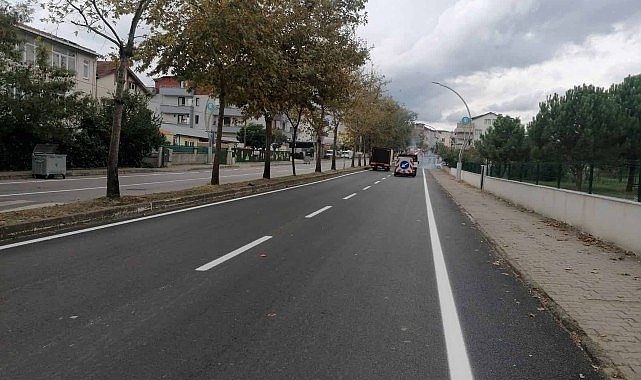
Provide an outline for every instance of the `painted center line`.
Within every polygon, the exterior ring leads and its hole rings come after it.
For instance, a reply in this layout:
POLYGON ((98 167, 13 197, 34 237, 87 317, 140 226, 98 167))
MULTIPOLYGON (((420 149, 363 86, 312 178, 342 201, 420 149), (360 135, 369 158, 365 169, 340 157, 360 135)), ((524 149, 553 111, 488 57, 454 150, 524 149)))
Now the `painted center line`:
POLYGON ((472 380, 473 377, 461 328, 454 298, 450 283, 434 215, 427 185, 425 171, 422 170, 429 229, 434 264, 443 326, 445 338, 449 370, 451 380, 472 380))
POLYGON ((272 236, 265 236, 252 242, 229 253, 219 258, 197 268, 196 267, 196 271, 206 271, 229 260, 238 255, 266 241, 272 238, 272 236))
POLYGON ((373 184, 379 184, 380 182, 381 181, 377 181, 373 184))
POLYGON ((311 218, 331 208, 333 206, 326 206, 312 213, 305 216, 305 218, 311 218))
POLYGON ((371 188, 371 186, 367 186, 361 190, 363 190, 363 191, 367 190, 371 188))
POLYGON ((357 193, 353 193, 343 198, 343 200, 347 200, 357 195, 357 193))

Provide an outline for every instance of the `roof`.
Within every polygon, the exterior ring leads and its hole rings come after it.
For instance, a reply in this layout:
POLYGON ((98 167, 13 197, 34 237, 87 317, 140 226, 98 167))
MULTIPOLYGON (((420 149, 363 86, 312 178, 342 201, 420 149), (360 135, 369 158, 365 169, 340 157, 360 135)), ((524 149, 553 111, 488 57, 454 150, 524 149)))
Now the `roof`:
MULTIPOLYGON (((117 66, 115 61, 97 61, 96 75, 98 79, 101 79, 108 76, 112 75, 116 75, 117 66)), ((147 87, 130 68, 127 68, 128 74, 128 78, 135 82, 139 88, 147 94, 151 94, 151 91, 147 87)))
POLYGON ((478 119, 491 114, 495 116, 497 116, 499 115, 493 112, 486 112, 486 113, 476 116, 472 117, 472 120, 478 119))
POLYGON ((54 35, 32 27, 24 24, 17 24, 17 27, 22 30, 45 38, 67 46, 81 51, 87 54, 92 55, 97 57, 99 54, 94 51, 90 49, 77 44, 71 41, 54 35))

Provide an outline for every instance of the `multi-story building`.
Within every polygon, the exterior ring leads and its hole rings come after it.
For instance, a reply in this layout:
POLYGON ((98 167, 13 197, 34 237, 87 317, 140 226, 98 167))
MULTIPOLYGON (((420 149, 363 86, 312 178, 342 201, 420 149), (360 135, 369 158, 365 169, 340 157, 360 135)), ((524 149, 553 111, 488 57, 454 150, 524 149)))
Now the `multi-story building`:
MULTIPOLYGON (((172 144, 187 146, 209 146, 209 139, 213 137, 220 109, 220 105, 217 99, 198 89, 190 90, 186 82, 182 82, 171 76, 166 76, 155 79, 154 94, 149 103, 150 109, 162 117, 161 131, 172 144)), ((223 118, 223 132, 222 141, 227 146, 244 146, 243 142, 237 140, 237 134, 242 126, 249 122, 265 125, 264 119, 252 119, 246 120, 239 108, 231 107, 225 107, 223 118)), ((278 117, 273 120, 273 128, 282 130, 291 136, 291 128, 284 117, 278 117)))
POLYGON ((71 70, 75 72, 75 90, 82 92, 97 99, 96 63, 98 55, 95 51, 81 46, 75 43, 23 24, 18 24, 17 26, 20 38, 22 39, 22 45, 23 61, 27 63, 35 63, 36 59, 36 45, 43 44, 51 53, 51 64, 55 67, 62 67, 71 70))
POLYGON ((461 122, 457 123, 457 126, 454 131, 454 146, 468 145, 471 145, 480 140, 480 136, 486 132, 488 128, 492 126, 498 115, 493 112, 488 112, 484 114, 472 117, 470 124, 465 125, 461 122))
MULTIPOLYGON (((107 97, 113 97, 116 90, 117 64, 113 61, 97 61, 96 80, 97 81, 96 88, 97 97, 100 99, 107 97)), ((128 68, 127 73, 127 77, 125 81, 126 90, 139 94, 151 95, 151 92, 131 69, 128 68)))

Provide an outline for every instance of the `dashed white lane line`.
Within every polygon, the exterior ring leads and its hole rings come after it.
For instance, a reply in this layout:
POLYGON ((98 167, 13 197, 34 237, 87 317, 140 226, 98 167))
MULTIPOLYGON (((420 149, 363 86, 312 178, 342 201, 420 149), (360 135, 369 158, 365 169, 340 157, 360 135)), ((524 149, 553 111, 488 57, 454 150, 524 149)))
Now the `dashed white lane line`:
POLYGON ((347 200, 357 195, 357 193, 353 193, 343 198, 343 200, 347 200))
POLYGON ((317 215, 333 207, 331 206, 326 206, 312 213, 305 216, 305 218, 312 218, 317 215))
POLYGON ((242 253, 268 240, 272 238, 272 236, 265 236, 260 238, 227 254, 206 264, 196 268, 196 271, 206 271, 229 260, 242 253))
POLYGON ((371 188, 371 186, 367 186, 362 189, 363 191, 367 190, 371 188))
POLYGON ((377 181, 373 184, 379 184, 380 182, 381 181, 377 181))
POLYGON ((430 237, 436 276, 440 307, 445 338, 450 376, 450 380, 472 380, 473 378, 468 356, 451 287, 449 279, 434 215, 428 190, 425 173, 424 169, 422 170, 430 237))

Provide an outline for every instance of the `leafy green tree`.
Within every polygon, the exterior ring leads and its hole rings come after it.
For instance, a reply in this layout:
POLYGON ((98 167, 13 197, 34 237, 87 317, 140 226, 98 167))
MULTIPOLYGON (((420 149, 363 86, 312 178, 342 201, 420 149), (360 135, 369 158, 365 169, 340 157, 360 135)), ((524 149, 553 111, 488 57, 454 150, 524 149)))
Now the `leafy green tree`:
POLYGON ((641 159, 641 75, 629 76, 621 83, 613 85, 610 89, 618 105, 618 111, 615 124, 622 127, 619 131, 621 144, 616 145, 621 148, 621 157, 628 163, 628 171, 626 191, 631 192, 633 189, 634 183, 637 176, 635 163, 641 159))
POLYGON ((575 178, 576 189, 581 189, 584 171, 588 163, 607 158, 612 153, 613 141, 617 135, 610 132, 612 126, 613 112, 616 108, 613 98, 608 92, 601 88, 590 85, 584 85, 568 90, 564 96, 553 95, 540 105, 540 111, 528 127, 528 135, 530 139, 534 158, 561 160, 568 163, 575 178))
MULTIPOLYGON (((162 120, 147 107, 148 99, 145 95, 132 93, 128 91, 124 95, 124 108, 119 151, 120 155, 119 166, 126 167, 141 167, 142 159, 152 151, 160 147, 166 141, 159 129, 162 120)), ((83 119, 80 126, 74 134, 72 143, 68 148, 68 159, 73 167, 103 167, 107 164, 110 139, 110 132, 115 104, 115 98, 102 98, 100 105, 95 103, 89 112, 83 119)))
POLYGON ((74 75, 67 69, 50 67, 50 51, 38 43, 36 50, 36 61, 32 64, 27 64, 20 61, 11 61, 11 55, 5 56, 7 67, 0 72, 0 156, 9 157, 2 166, 8 169, 25 169, 30 167, 31 153, 35 145, 41 143, 55 143, 63 146, 69 142, 85 108, 86 98, 72 91, 74 87, 74 75))
POLYGON ((480 137, 480 141, 478 147, 481 157, 497 163, 502 163, 512 161, 521 161, 526 159, 528 154, 528 148, 525 136, 525 128, 523 127, 519 118, 513 118, 509 116, 499 115, 490 128, 480 137))
POLYGON ((49 0, 48 9, 51 16, 49 20, 55 23, 66 22, 93 33, 112 43, 116 51, 117 62, 115 99, 111 130, 107 171, 107 198, 120 198, 118 171, 119 153, 123 114, 125 106, 125 85, 127 74, 127 70, 132 64, 135 52, 135 41, 140 23, 144 21, 162 23, 156 20, 160 19, 171 18, 175 13, 166 13, 150 6, 153 4, 162 5, 169 0, 49 0), (123 17, 130 22, 125 36, 120 35, 118 25, 123 17))
MULTIPOLYGON (((266 43, 260 39, 269 35, 261 32, 264 25, 269 25, 261 2, 241 0, 204 0, 200 1, 167 2, 158 12, 178 16, 164 20, 159 17, 150 21, 151 35, 142 45, 143 68, 153 67, 151 74, 171 74, 189 82, 191 87, 203 90, 219 100, 219 109, 225 109, 229 98, 237 98, 236 93, 244 91, 246 69, 256 58, 265 57, 260 53, 266 43)), ((216 186, 220 181, 220 158, 222 150, 222 133, 224 121, 224 113, 219 111, 212 176, 210 183, 216 186)))
POLYGON ((265 127, 262 125, 253 123, 249 123, 247 126, 242 126, 238 132, 236 138, 239 142, 243 142, 245 146, 253 147, 251 148, 255 149, 260 149, 264 148, 265 144, 265 127))

